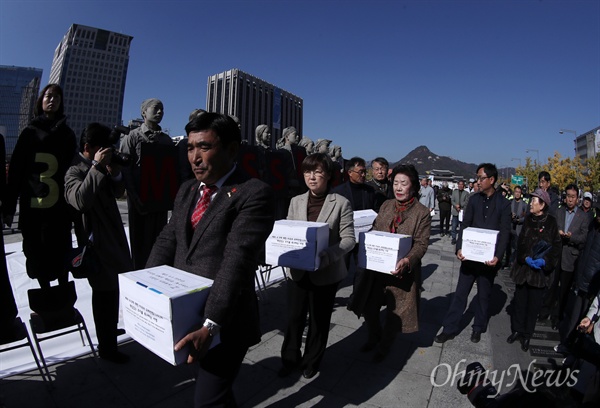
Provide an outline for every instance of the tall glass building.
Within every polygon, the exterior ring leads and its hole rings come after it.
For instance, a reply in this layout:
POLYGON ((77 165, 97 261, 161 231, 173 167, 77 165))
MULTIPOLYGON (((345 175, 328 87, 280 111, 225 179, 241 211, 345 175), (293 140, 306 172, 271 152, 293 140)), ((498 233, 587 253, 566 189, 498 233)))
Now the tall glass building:
POLYGON ((62 88, 64 93, 65 113, 68 117, 67 122, 78 136, 89 122, 99 122, 110 127, 122 123, 122 114, 124 94, 129 58, 129 49, 133 37, 126 35, 92 27, 77 24, 73 24, 60 42, 55 51, 50 76, 50 83, 58 83, 62 88))
POLYGON ((8 66, 0 66, 0 133, 2 133, 5 139, 7 159, 10 158, 15 146, 19 135, 33 117, 35 104, 39 91, 43 69, 35 68, 8 66))
POLYGON ((292 126, 296 128, 299 135, 303 135, 303 100, 298 97, 267 82, 237 69, 227 71, 208 77, 206 107, 207 111, 236 116, 240 122, 242 139, 247 140, 250 145, 255 145, 255 130, 258 125, 265 124, 270 127, 272 136, 272 147, 275 147, 276 140, 280 138, 283 130, 287 127, 292 126))

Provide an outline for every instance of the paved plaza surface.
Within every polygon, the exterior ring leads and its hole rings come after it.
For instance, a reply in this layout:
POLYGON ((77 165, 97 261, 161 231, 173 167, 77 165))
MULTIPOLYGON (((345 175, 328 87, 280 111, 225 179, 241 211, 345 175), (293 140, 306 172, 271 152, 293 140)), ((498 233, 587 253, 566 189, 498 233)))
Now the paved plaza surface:
MULTIPOLYGON (((479 361, 486 369, 501 372, 516 364, 523 371, 531 365, 547 368, 562 358, 551 350, 558 341, 558 334, 547 326, 538 326, 529 353, 522 352, 517 341, 510 346, 505 339, 510 333, 510 319, 507 312, 514 290, 506 269, 500 272, 494 286, 489 329, 476 345, 470 341, 472 317, 469 306, 462 322, 463 331, 456 338, 441 345, 432 341, 440 329, 458 278, 460 263, 456 258, 449 237, 440 237, 437 216, 434 220, 429 248, 423 260, 422 298, 419 333, 398 336, 390 353, 382 363, 372 363, 373 354, 358 352, 367 335, 364 321, 345 308, 351 292, 353 273, 340 285, 333 314, 328 346, 319 374, 310 380, 304 379, 299 371, 283 379, 276 376, 280 366, 279 352, 282 344, 285 321, 285 281, 276 282, 260 294, 262 341, 248 352, 234 388, 237 403, 242 407, 471 407, 466 396, 459 393, 451 377, 456 365, 460 371, 470 362, 479 361), (437 375, 432 375, 437 366, 437 375)), ((90 354, 51 366, 54 381, 52 390, 48 390, 37 371, 32 371, 0 380, 0 407, 193 407, 194 365, 172 366, 133 341, 121 344, 121 350, 131 356, 131 361, 123 366, 96 360, 90 354)), ((5 232, 5 240, 9 243, 19 239, 18 235, 5 232)), ((125 216, 126 204, 120 201, 120 208, 125 216)))

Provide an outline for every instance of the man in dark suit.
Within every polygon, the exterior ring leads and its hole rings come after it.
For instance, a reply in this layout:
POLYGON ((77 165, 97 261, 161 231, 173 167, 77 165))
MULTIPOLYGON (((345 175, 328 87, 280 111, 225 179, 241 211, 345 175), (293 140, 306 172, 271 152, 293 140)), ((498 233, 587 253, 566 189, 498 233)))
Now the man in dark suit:
POLYGON ((389 161, 382 157, 376 157, 371 163, 372 175, 372 179, 365 184, 373 187, 375 194, 375 205, 374 209, 377 213, 382 204, 388 199, 393 197, 392 184, 388 178, 389 161))
POLYGON ((270 187, 260 180, 245 178, 235 164, 241 140, 240 129, 229 116, 213 113, 206 113, 192 119, 185 127, 188 138, 188 158, 196 179, 185 182, 177 194, 172 217, 157 239, 149 258, 147 267, 166 264, 214 280, 204 309, 197 312, 205 317, 203 327, 188 334, 176 344, 175 350, 190 346, 188 364, 198 360, 200 367, 196 383, 195 406, 235 406, 232 390, 232 385, 249 347, 260 342, 258 305, 254 287, 255 274, 259 255, 274 224, 273 193, 270 187), (220 332, 220 343, 209 350, 213 337, 220 332))
MULTIPOLYGON (((368 209, 375 210, 376 204, 376 196, 374 188, 366 184, 366 164, 365 160, 359 157, 354 157, 345 162, 345 169, 348 179, 348 181, 333 188, 331 192, 339 194, 349 200, 353 211, 366 210, 368 209)), ((357 242, 353 250, 346 255, 346 266, 349 271, 351 267, 351 259, 356 265, 359 246, 357 242)))
POLYGON ((544 302, 544 306, 540 315, 546 314, 550 310, 552 327, 556 328, 562 319, 569 291, 573 282, 573 277, 580 250, 584 247, 588 232, 589 223, 589 216, 577 206, 578 198, 578 187, 574 184, 569 184, 565 189, 566 196, 565 201, 566 206, 559 207, 556 213, 557 224, 562 241, 562 248, 560 261, 555 271, 554 279, 546 295, 544 302))
POLYGON ((541 171, 538 176, 538 187, 547 192, 550 196, 551 202, 549 212, 549 214, 555 217, 557 216, 557 211, 559 207, 559 198, 557 194, 553 191, 553 187, 551 185, 551 175, 546 171, 541 171))
POLYGON ((456 246, 458 259, 462 261, 457 286, 449 309, 443 321, 443 331, 434 338, 437 343, 443 343, 453 338, 458 334, 460 321, 466 306, 469 294, 475 282, 477 282, 478 297, 475 306, 475 315, 471 340, 475 343, 479 342, 482 333, 486 331, 489 317, 488 312, 489 301, 495 276, 501 266, 500 262, 509 242, 511 223, 511 212, 510 203, 494 187, 498 174, 496 166, 490 163, 482 163, 477 170, 477 183, 479 187, 479 192, 472 196, 465 211, 461 228, 456 246), (462 242, 464 230, 470 227, 488 229, 498 231, 493 258, 484 263, 466 260, 462 253, 462 242))
POLYGON ((366 164, 365 160, 359 157, 354 157, 345 162, 345 170, 348 177, 348 181, 334 188, 331 193, 336 193, 341 195, 350 201, 353 211, 371 209, 375 209, 375 190, 370 186, 365 183, 366 179, 366 164))

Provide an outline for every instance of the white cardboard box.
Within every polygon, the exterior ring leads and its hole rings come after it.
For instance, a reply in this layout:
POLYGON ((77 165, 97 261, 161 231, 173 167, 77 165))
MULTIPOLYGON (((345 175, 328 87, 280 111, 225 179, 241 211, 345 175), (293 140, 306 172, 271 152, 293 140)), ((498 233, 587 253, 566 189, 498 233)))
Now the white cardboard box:
MULTIPOLYGON (((132 338, 155 354, 174 365, 181 364, 186 361, 189 353, 188 347, 176 352, 173 346, 194 329, 201 325, 203 321, 201 314, 213 281, 166 265, 119 274, 120 293, 125 329, 132 338)), ((219 343, 219 337, 214 337, 211 347, 219 343)))
POLYGON ((359 241, 358 266, 364 268, 388 274, 395 270, 396 266, 398 260, 406 256, 412 246, 412 237, 408 235, 377 231, 372 231, 365 233, 361 233, 359 241))
POLYGON ((377 214, 374 210, 369 209, 367 210, 361 210, 353 212, 354 224, 355 236, 356 242, 359 242, 360 232, 369 232, 372 228, 375 218, 376 220, 377 214))
POLYGON ((329 228, 327 223, 290 220, 279 220, 275 222, 274 227, 265 244, 266 259, 266 263, 270 265, 276 265, 309 271, 314 271, 319 268, 320 260, 318 254, 329 246, 329 228))
POLYGON ((462 234, 462 254, 466 259, 479 262, 491 261, 494 257, 496 241, 499 231, 495 230, 467 227, 462 234))

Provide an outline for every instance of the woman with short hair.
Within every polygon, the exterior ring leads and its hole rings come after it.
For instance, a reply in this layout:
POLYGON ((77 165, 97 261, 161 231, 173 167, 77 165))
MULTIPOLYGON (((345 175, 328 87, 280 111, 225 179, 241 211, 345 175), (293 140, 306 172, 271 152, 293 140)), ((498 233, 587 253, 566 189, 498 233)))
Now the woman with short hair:
POLYGON ((340 195, 330 192, 330 182, 333 176, 334 164, 327 154, 315 153, 305 158, 302 164, 304 179, 309 191, 291 199, 287 219, 304 221, 323 222, 329 224, 329 246, 318 255, 321 263, 317 271, 305 271, 292 268, 286 269, 287 276, 291 279, 287 284, 288 300, 287 326, 285 330, 281 353, 283 366, 277 375, 282 377, 289 375, 295 368, 302 367, 304 378, 312 378, 318 372, 326 347, 335 298, 339 283, 346 277, 348 272, 343 257, 355 247, 353 212, 349 201, 340 195), (302 338, 307 317, 309 321, 304 353, 301 353, 302 338))
POLYGON ((366 352, 376 349, 373 359, 376 362, 382 361, 388 353, 398 332, 411 333, 418 331, 418 315, 421 281, 421 261, 427 250, 429 243, 431 220, 429 209, 419 202, 418 197, 420 185, 417 171, 413 165, 399 165, 393 169, 391 176, 394 198, 383 202, 373 226, 373 230, 412 236, 412 246, 408 253, 396 263, 395 269, 388 274, 366 269, 362 274, 349 308, 359 315, 364 315, 368 331, 368 341, 361 347, 361 351, 366 352), (386 306, 386 321, 382 328, 379 316, 382 304, 386 306))

